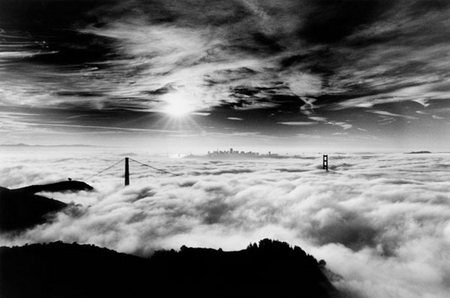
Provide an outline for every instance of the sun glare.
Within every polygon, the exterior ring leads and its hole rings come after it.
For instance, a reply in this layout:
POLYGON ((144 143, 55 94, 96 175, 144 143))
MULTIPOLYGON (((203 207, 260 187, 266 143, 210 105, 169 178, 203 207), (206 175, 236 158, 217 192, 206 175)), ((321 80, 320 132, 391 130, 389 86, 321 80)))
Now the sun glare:
POLYGON ((199 107, 196 103, 199 97, 191 92, 187 92, 186 90, 176 90, 178 91, 166 94, 161 99, 161 105, 159 112, 165 115, 167 117, 161 117, 159 121, 155 125, 160 126, 164 129, 181 132, 182 131, 198 131, 200 129, 195 119, 194 112, 198 111, 199 107))
POLYGON ((163 107, 162 112, 170 116, 170 117, 179 118, 185 117, 189 115, 193 110, 191 106, 186 99, 176 96, 178 97, 171 97, 166 100, 166 105, 163 107))

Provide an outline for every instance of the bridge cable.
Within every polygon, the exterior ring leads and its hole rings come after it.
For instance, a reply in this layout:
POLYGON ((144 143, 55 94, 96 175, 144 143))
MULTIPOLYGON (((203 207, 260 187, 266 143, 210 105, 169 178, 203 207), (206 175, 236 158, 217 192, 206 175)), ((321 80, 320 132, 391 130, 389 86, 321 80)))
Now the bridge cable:
POLYGON ((129 158, 130 160, 135 162, 143 166, 145 166, 158 171, 168 174, 176 175, 177 176, 181 174, 177 174, 163 169, 157 168, 153 166, 140 162, 131 158, 129 158))
POLYGON ((85 179, 88 180, 106 171, 123 162, 124 158, 122 158, 122 159, 108 167, 92 175, 85 179))

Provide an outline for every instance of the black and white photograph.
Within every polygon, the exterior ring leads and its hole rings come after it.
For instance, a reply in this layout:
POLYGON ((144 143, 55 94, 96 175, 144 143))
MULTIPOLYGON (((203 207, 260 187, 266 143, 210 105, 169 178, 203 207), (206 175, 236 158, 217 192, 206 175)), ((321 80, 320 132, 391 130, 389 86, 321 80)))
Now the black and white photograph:
POLYGON ((0 0, 0 298, 336 298, 450 298, 450 0, 0 0))

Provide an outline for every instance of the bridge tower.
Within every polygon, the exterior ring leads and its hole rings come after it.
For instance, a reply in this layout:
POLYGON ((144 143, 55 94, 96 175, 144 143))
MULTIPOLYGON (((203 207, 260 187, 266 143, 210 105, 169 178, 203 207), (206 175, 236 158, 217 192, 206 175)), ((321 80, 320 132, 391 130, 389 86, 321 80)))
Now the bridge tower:
POLYGON ((328 155, 323 155, 323 169, 325 169, 328 173, 328 155))
POLYGON ((125 157, 125 165, 124 182, 125 186, 128 186, 130 184, 129 175, 129 158, 127 157, 125 157))

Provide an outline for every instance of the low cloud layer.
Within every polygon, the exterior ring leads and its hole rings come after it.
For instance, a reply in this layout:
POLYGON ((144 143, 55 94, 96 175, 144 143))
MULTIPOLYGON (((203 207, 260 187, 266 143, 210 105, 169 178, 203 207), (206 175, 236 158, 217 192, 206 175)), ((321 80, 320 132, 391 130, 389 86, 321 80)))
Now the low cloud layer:
MULTIPOLYGON (((159 248, 178 248, 182 245, 203 246, 227 249, 242 249, 249 243, 264 237, 275 238, 299 245, 317 257, 325 259, 331 269, 343 277, 336 285, 361 297, 445 297, 450 287, 450 183, 450 157, 446 154, 414 155, 400 154, 332 154, 330 158, 330 173, 321 170, 321 155, 305 156, 301 159, 238 161, 216 161, 154 158, 137 154, 133 158, 170 171, 177 175, 156 173, 132 163, 131 186, 123 188, 122 165, 87 181, 96 187, 97 192, 53 195, 58 199, 79 204, 56 216, 53 223, 42 225, 15 237, 1 235, 1 245, 7 245, 60 240, 68 242, 90 243, 125 252, 146 255, 159 248)), ((2 163, 0 185, 12 188, 35 183, 43 183, 67 178, 84 179, 124 156, 112 153, 103 159, 94 159, 95 153, 77 151, 69 155, 66 149, 49 156, 46 148, 31 154, 27 150, 2 154, 2 163)))

